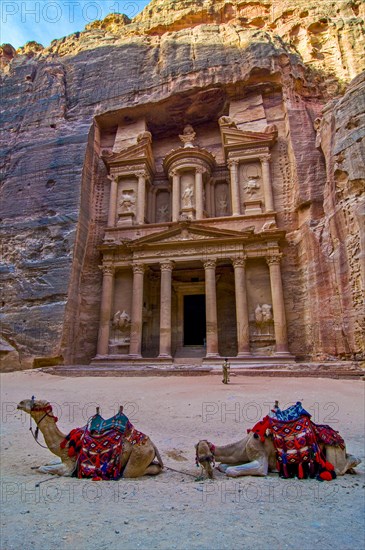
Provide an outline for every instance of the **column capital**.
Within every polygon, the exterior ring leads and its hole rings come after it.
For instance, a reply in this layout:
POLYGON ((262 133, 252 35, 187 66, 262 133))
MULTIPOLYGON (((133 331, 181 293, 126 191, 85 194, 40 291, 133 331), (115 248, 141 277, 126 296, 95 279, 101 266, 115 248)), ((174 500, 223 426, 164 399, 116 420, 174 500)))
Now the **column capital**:
POLYGON ((234 267, 234 268, 239 267, 245 267, 247 258, 245 257, 247 256, 242 256, 244 257, 239 257, 231 258, 232 263, 234 267))
POLYGON ((169 172, 169 176, 173 177, 181 175, 179 173, 179 170, 177 169, 173 169, 169 172))
POLYGON ((269 162, 271 158, 271 156, 268 152, 268 154, 260 155, 260 157, 259 158, 262 163, 269 162))
POLYGON ((204 168, 199 166, 197 167, 196 168, 196 173, 203 174, 205 174, 207 170, 204 168))
POLYGON ((148 175, 147 171, 143 170, 139 170, 135 172, 135 174, 138 178, 142 178, 142 177, 146 179, 147 179, 148 175))
POLYGON ((205 269, 215 268, 216 266, 216 259, 212 258, 213 259, 208 259, 203 262, 204 268, 205 269))
POLYGON ((117 180, 118 176, 114 174, 109 174, 111 175, 107 175, 107 179, 110 180, 111 183, 117 183, 117 180))
POLYGON ((132 264, 133 273, 136 274, 144 274, 146 270, 146 266, 143 264, 132 264))
POLYGON ((113 265, 109 265, 105 264, 104 265, 100 265, 99 268, 103 273, 103 275, 114 275, 115 271, 115 267, 113 265))
POLYGON ((271 265, 280 264, 281 258, 282 258, 282 254, 281 253, 270 256, 266 256, 266 261, 269 266, 271 265))
POLYGON ((228 159, 227 164, 229 167, 230 168, 237 167, 239 163, 239 160, 235 159, 228 159))
POLYGON ((172 271, 174 266, 174 262, 169 260, 162 262, 160 264, 161 271, 172 271))

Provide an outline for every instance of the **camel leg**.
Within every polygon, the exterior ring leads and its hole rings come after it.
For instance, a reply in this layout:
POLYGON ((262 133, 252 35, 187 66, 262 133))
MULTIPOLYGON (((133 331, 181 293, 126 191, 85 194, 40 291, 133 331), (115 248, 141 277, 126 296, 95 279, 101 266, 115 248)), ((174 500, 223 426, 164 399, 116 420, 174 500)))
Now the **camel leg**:
POLYGON ((45 465, 38 468, 38 472, 49 474, 61 476, 71 476, 73 471, 73 470, 68 467, 62 463, 56 463, 58 464, 49 465, 45 465))
POLYGON ((341 476, 345 474, 350 470, 358 465, 362 461, 352 455, 346 453, 346 450, 341 448, 338 446, 326 446, 326 460, 330 462, 334 466, 336 474, 341 476))
POLYGON ((250 475, 255 476, 266 476, 268 472, 268 462, 266 458, 259 460, 255 460, 251 462, 245 464, 234 466, 228 466, 225 471, 226 475, 229 477, 237 477, 250 475))
POLYGON ((123 478, 131 478, 140 477, 146 474, 149 466, 153 466, 152 463, 155 456, 155 451, 153 447, 149 449, 143 446, 139 447, 135 446, 132 451, 130 455, 129 459, 123 473, 123 478))
POLYGON ((152 463, 147 468, 145 472, 145 475, 157 475, 162 472, 162 467, 158 464, 152 463))

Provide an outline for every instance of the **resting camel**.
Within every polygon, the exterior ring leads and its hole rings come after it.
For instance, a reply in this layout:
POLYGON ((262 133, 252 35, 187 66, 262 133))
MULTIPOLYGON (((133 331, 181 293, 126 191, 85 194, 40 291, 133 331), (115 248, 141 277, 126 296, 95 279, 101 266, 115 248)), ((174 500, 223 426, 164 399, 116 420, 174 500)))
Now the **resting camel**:
MULTIPOLYGON (((236 477, 249 475, 258 476, 266 476, 269 471, 277 471, 276 462, 276 451, 271 436, 266 436, 263 443, 255 432, 250 432, 246 437, 234 443, 223 446, 216 446, 206 440, 202 440, 195 446, 197 463, 201 465, 210 479, 213 479, 213 468, 215 461, 220 462, 218 469, 230 477, 236 477)), ((362 460, 346 453, 346 450, 338 446, 320 445, 324 451, 326 458, 333 465, 337 475, 343 475, 346 473, 354 473, 353 468, 357 466, 362 460)))
MULTIPOLYGON (((17 409, 24 411, 30 415, 43 435, 46 444, 48 448, 52 453, 60 458, 61 462, 51 464, 39 467, 37 470, 43 473, 55 474, 61 476, 71 476, 76 468, 76 457, 70 457, 67 448, 61 448, 61 444, 67 435, 60 431, 57 425, 57 419, 54 415, 50 403, 44 400, 39 400, 25 399, 18 404, 17 409)), ((146 475, 157 475, 163 470, 163 462, 157 449, 148 436, 142 445, 133 445, 126 440, 123 444, 123 450, 120 463, 124 478, 131 478, 140 477, 146 475), (156 456, 158 462, 153 462, 156 456)))

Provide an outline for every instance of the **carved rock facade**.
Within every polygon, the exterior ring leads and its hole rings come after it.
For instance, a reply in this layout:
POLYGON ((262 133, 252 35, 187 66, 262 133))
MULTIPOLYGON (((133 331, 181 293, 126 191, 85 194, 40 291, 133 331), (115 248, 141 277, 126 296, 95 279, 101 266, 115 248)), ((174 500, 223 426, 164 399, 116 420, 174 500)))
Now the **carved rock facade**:
MULTIPOLYGON (((296 14, 280 12, 273 24, 269 1, 259 4, 266 14, 247 17, 240 2, 215 2, 209 16, 196 19, 189 1, 173 2, 181 10, 164 13, 164 2, 154 2, 153 18, 147 10, 132 22, 114 19, 111 31, 106 23, 52 44, 50 49, 16 53, 9 47, 3 49, 3 169, 1 209, 3 302, 1 350, 5 369, 45 364, 150 359, 170 362, 192 346, 211 363, 223 356, 236 357, 237 365, 262 360, 362 358, 364 354, 363 298, 364 288, 363 187, 364 79, 356 77, 342 97, 328 101, 340 88, 339 78, 347 80, 359 71, 361 40, 351 50, 342 47, 343 66, 351 52, 352 62, 334 76, 332 59, 338 55, 329 47, 320 61, 321 36, 331 45, 336 28, 322 21, 317 8, 304 10, 296 31, 297 45, 290 38, 296 14), (310 60, 303 45, 309 32, 317 37, 316 55, 322 75, 304 64, 310 60)), ((340 9, 344 24, 337 32, 351 41, 362 24, 360 3, 341 2, 340 9)))

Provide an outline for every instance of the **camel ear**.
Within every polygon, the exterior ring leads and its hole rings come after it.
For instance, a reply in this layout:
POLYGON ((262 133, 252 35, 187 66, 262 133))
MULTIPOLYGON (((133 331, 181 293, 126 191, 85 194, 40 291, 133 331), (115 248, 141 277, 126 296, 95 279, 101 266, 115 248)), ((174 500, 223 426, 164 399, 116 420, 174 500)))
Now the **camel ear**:
POLYGON ((194 446, 196 450, 198 448, 198 444, 196 444, 194 446))

